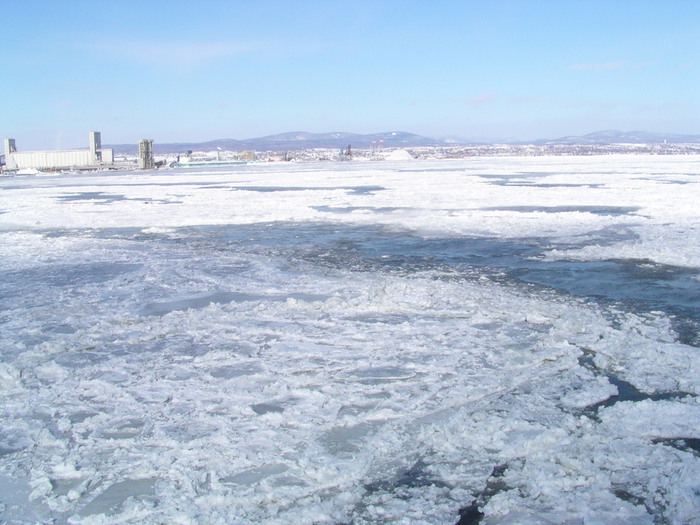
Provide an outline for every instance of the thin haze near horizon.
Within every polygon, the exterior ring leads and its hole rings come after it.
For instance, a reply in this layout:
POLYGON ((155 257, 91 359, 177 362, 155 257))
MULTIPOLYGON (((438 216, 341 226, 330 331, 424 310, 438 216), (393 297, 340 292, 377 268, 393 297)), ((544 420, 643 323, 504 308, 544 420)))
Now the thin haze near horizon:
POLYGON ((0 106, 0 134, 17 139, 18 150, 86 147, 88 130, 101 130, 104 144, 133 143, 144 137, 160 142, 197 142, 221 138, 243 139, 291 131, 371 133, 398 130, 436 137, 539 139, 611 129, 700 134, 700 2, 689 0, 544 1, 491 0, 416 2, 384 1, 139 1, 77 1, 47 2, 32 0, 4 4, 0 54, 3 90, 0 106))

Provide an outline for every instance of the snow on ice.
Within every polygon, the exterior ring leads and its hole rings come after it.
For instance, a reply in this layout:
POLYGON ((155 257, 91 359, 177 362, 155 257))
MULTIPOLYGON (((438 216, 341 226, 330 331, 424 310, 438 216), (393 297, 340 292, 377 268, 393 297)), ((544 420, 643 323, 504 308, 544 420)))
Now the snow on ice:
POLYGON ((700 523, 700 365, 698 360, 700 288, 700 165, 694 157, 622 156, 498 158, 368 163, 264 164, 218 169, 0 178, 0 518, 7 523, 301 523, 485 523, 700 523))

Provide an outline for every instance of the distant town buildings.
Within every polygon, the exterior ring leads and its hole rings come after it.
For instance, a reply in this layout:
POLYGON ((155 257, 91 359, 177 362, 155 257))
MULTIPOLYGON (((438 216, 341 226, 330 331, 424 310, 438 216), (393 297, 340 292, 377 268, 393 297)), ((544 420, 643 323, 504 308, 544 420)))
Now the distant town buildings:
POLYGON ((101 141, 101 132, 91 131, 89 135, 89 147, 85 149, 34 151, 17 151, 15 139, 9 138, 4 139, 5 161, 4 170, 13 171, 27 169, 46 170, 50 171, 71 170, 98 169, 111 166, 114 162, 113 150, 109 148, 102 148, 101 141))
POLYGON ((153 139, 141 139, 135 149, 133 145, 116 146, 118 153, 116 157, 112 148, 102 148, 100 132, 90 131, 88 148, 81 149, 46 151, 18 151, 14 138, 4 138, 4 155, 0 151, 0 173, 9 175, 18 174, 35 174, 40 171, 49 172, 94 170, 148 170, 165 167, 203 167, 227 166, 257 162, 319 162, 343 160, 362 161, 428 159, 456 159, 472 157, 513 156, 579 156, 629 154, 652 155, 700 155, 700 141, 691 143, 627 143, 564 144, 560 143, 534 144, 456 144, 440 146, 413 146, 385 147, 382 141, 373 141, 364 148, 342 148, 340 157, 336 147, 300 147, 296 149, 272 149, 261 151, 246 150, 239 152, 219 148, 197 151, 187 150, 187 154, 180 154, 175 147, 184 148, 189 144, 160 145, 161 152, 156 158, 153 139))

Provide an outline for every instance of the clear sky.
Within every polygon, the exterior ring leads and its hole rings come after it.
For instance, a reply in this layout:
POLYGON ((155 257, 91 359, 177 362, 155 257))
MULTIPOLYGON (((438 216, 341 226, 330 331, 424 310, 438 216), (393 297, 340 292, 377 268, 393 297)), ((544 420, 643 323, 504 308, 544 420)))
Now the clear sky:
POLYGON ((141 0, 0 0, 0 135, 15 138, 19 150, 87 147, 88 130, 101 130, 104 144, 131 143, 146 137, 162 143, 230 138, 243 139, 290 131, 370 133, 397 130, 438 137, 444 136, 539 139, 611 129, 700 134, 700 0, 556 0, 306 1, 238 0, 219 1, 141 0))

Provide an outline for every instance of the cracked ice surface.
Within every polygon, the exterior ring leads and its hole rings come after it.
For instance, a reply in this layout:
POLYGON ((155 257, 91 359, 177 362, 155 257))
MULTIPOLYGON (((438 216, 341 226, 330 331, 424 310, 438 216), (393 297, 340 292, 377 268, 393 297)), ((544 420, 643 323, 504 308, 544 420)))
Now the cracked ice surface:
POLYGON ((680 343, 675 318, 686 314, 692 327, 700 255, 696 206, 700 167, 684 158, 631 157, 471 159, 467 161, 251 166, 231 170, 130 173, 0 180, 0 518, 15 523, 457 523, 460 509, 477 504, 487 523, 691 523, 700 520, 698 440, 700 375, 696 346, 680 343), (630 259, 622 279, 663 290, 673 283, 686 294, 678 305, 643 297, 633 304, 619 291, 567 289, 561 267, 610 260, 630 259), (614 377, 633 385, 641 396, 600 404, 619 393, 614 377), (521 273, 534 263, 543 276, 557 265, 558 281, 524 279, 521 273))

